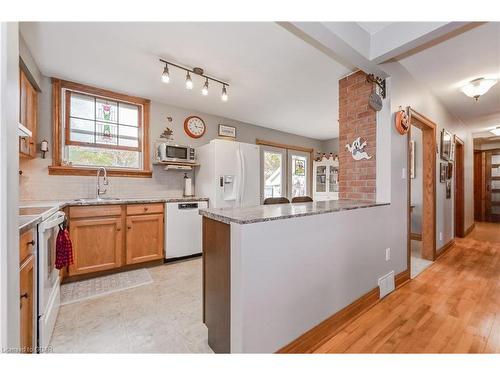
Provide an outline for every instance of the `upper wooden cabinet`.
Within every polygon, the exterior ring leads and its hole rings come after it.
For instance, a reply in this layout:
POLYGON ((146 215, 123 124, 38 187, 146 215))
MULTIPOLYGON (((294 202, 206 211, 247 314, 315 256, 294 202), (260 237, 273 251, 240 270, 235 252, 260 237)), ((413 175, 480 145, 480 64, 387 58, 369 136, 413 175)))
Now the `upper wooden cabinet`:
POLYGON ((127 264, 132 264, 161 259, 163 258, 163 214, 147 214, 141 215, 127 216, 126 254, 127 264))
POLYGON ((71 220, 70 225, 70 235, 73 247, 73 264, 69 266, 69 276, 77 275, 106 270, 116 268, 122 266, 122 219, 119 215, 118 217, 108 217, 86 218, 71 220))
POLYGON ((21 156, 25 157, 34 158, 36 155, 36 144, 37 122, 38 98, 38 93, 27 77, 24 71, 20 68, 20 107, 19 122, 32 132, 32 137, 20 137, 19 142, 19 151, 21 156))

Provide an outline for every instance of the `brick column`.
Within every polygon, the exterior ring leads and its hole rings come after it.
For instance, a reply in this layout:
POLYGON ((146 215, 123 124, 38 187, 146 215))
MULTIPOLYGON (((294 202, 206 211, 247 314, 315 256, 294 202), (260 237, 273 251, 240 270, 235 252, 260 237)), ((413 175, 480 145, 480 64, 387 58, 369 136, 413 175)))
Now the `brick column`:
POLYGON ((375 201, 376 197, 376 113, 368 104, 369 96, 373 88, 373 84, 367 82, 365 72, 358 71, 338 81, 339 82, 339 199, 354 199, 375 201), (361 137, 361 142, 367 141, 367 145, 364 150, 373 158, 367 160, 355 161, 346 147, 347 144, 351 145, 357 137, 361 137))

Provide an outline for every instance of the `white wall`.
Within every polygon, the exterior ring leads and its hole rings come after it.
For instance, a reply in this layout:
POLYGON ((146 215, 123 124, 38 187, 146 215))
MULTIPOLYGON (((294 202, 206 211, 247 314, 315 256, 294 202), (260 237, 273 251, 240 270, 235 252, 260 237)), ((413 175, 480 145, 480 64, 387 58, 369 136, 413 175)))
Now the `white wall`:
MULTIPOLYGON (((443 128, 460 137, 465 143, 465 226, 466 230, 473 222, 473 152, 471 135, 461 121, 450 113, 442 104, 427 88, 422 86, 402 65, 397 62, 390 62, 381 66, 391 76, 389 92, 392 117, 378 124, 378 128, 385 126, 391 127, 391 200, 393 227, 393 231, 397 233, 406 233, 407 220, 406 215, 406 205, 407 199, 406 180, 402 176, 402 172, 406 165, 407 156, 406 137, 398 134, 394 127, 394 113, 401 108, 409 106, 434 121, 438 125, 436 140, 438 145, 440 132, 443 128)), ((454 237, 453 224, 453 194, 451 199, 445 199, 445 183, 439 183, 439 156, 436 161, 437 194, 436 205, 436 245, 438 250, 454 237), (442 233, 442 240, 438 237, 442 233)), ((406 252, 406 238, 400 238, 397 246, 406 252)), ((452 195, 455 189, 452 184, 452 195)))
POLYGON ((18 24, 13 22, 0 23, 0 347, 5 348, 19 348, 19 232, 17 219, 18 215, 18 137, 17 133, 19 110, 19 69, 18 24))
MULTIPOLYGON (((266 128, 173 106, 157 102, 151 102, 150 139, 153 144, 167 126, 174 130, 174 140, 179 144, 185 144, 197 147, 208 142, 218 136, 218 124, 231 125, 237 127, 237 141, 252 143, 258 138, 285 144, 296 145, 322 150, 323 146, 322 141, 282 132, 266 128), (207 133, 201 139, 193 139, 187 136, 183 129, 184 119, 191 115, 198 115, 204 120, 207 126, 207 133), (172 117, 172 122, 168 124, 167 117, 172 117)), ((91 197, 95 197, 95 177, 75 176, 49 176, 47 168, 52 162, 51 157, 52 153, 48 151, 46 159, 42 159, 38 153, 36 160, 22 160, 20 168, 24 171, 20 181, 20 196, 22 200, 66 199, 91 197)), ((108 189, 108 195, 116 197, 166 197, 182 195, 183 173, 173 171, 165 172, 161 166, 154 166, 152 178, 135 178, 111 177, 108 189)), ((39 110, 38 143, 45 138, 49 141, 49 150, 52 149, 52 132, 51 83, 49 78, 41 76, 41 86, 42 92, 39 96, 39 110)))

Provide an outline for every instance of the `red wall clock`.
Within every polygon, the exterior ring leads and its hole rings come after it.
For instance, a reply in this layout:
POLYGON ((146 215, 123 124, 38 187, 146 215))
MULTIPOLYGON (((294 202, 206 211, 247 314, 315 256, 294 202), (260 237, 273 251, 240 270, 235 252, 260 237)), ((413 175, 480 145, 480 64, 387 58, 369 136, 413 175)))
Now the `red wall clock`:
POLYGON ((206 126, 204 122, 200 117, 196 116, 190 116, 185 119, 184 124, 184 129, 187 135, 188 135, 193 138, 199 138, 203 136, 206 130, 206 126))

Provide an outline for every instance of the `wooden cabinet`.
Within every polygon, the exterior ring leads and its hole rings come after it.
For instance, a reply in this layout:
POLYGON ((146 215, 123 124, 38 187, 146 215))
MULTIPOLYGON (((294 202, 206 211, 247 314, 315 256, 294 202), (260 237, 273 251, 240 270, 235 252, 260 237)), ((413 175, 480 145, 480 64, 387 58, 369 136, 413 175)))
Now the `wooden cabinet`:
POLYGON ((35 317, 36 319, 35 308, 35 302, 34 297, 35 293, 34 286, 34 280, 35 276, 34 269, 34 260, 33 250, 35 243, 35 234, 34 230, 29 230, 20 235, 20 241, 19 245, 20 253, 20 304, 20 346, 23 353, 33 353, 36 345, 34 341, 35 317))
POLYGON ((20 107, 19 122, 32 132, 32 137, 19 137, 19 151, 21 156, 25 157, 34 158, 36 155, 36 144, 37 122, 38 98, 38 93, 27 77, 24 71, 20 68, 20 107))
POLYGON ((127 264, 132 264, 155 260, 163 258, 163 214, 146 214, 142 215, 127 216, 126 254, 127 264))
POLYGON ((74 264, 69 267, 67 276, 74 276, 121 268, 123 266, 164 259, 164 209, 162 204, 153 204, 115 205, 75 206, 70 207, 69 212, 70 222, 69 226, 73 249, 74 264))
POLYGON ((71 220, 70 225, 70 235, 73 247, 73 257, 74 263, 69 266, 69 276, 77 275, 106 270, 116 268, 122 266, 122 219, 120 215, 117 217, 108 217, 86 218, 71 220))

